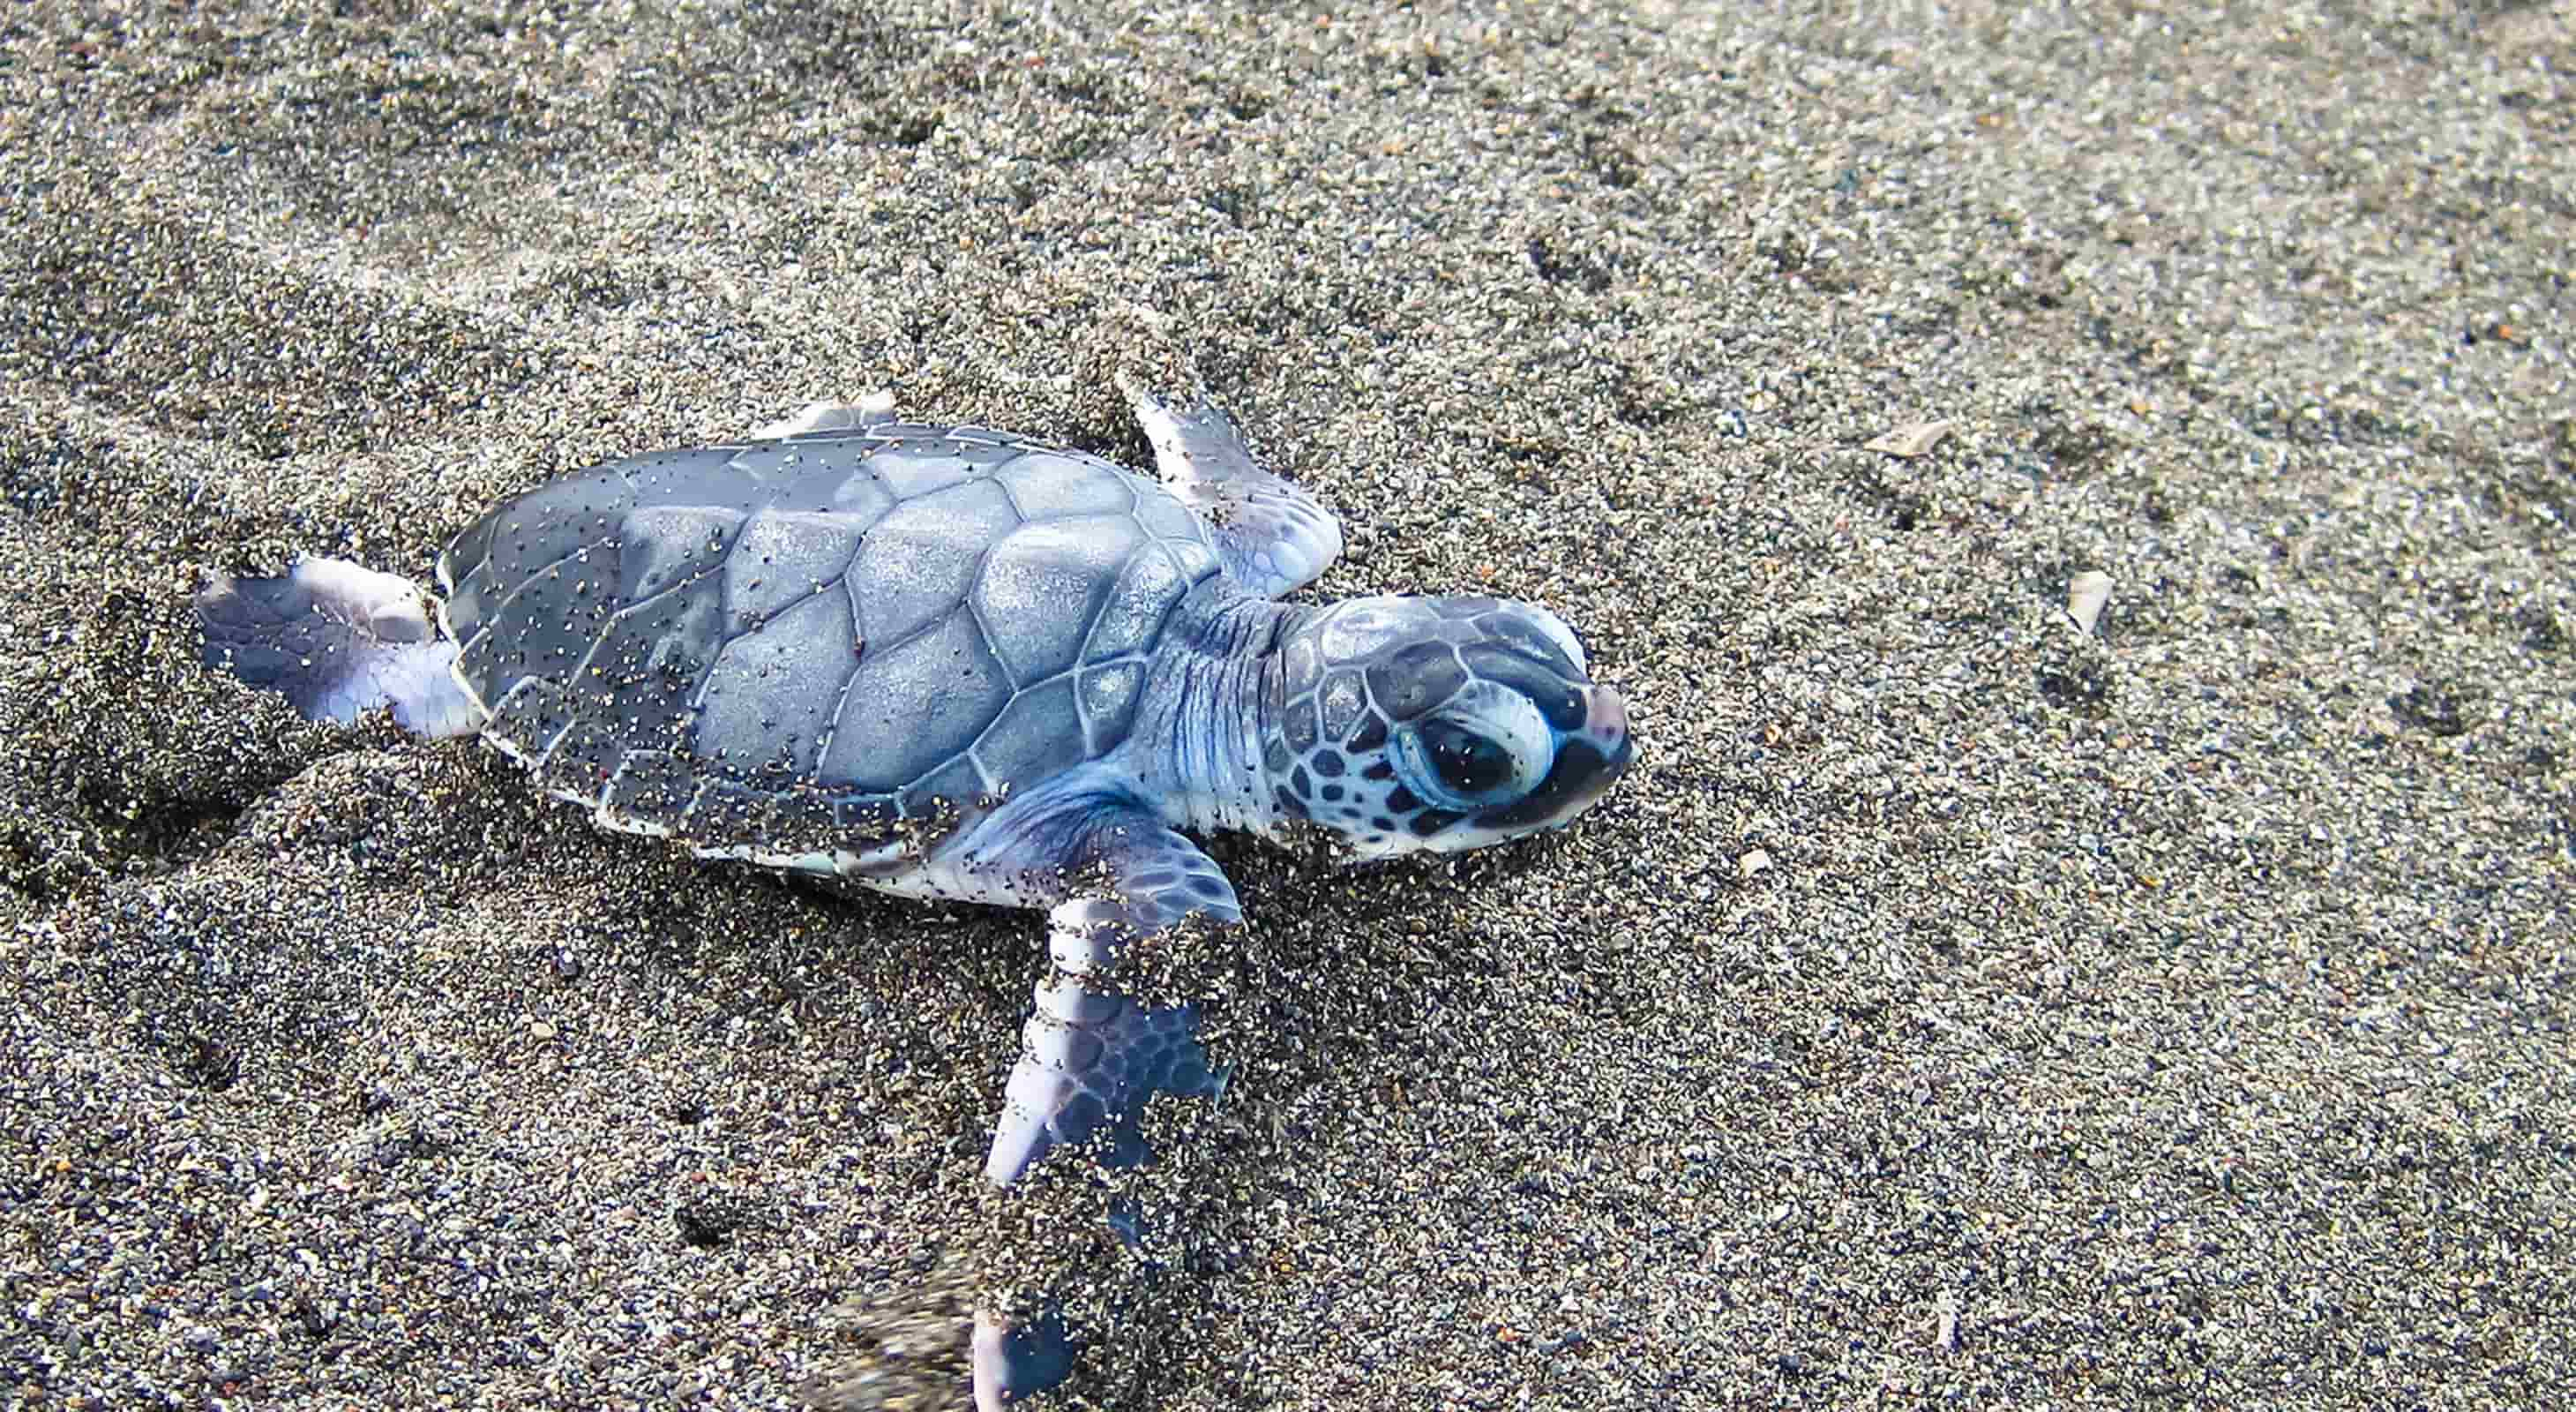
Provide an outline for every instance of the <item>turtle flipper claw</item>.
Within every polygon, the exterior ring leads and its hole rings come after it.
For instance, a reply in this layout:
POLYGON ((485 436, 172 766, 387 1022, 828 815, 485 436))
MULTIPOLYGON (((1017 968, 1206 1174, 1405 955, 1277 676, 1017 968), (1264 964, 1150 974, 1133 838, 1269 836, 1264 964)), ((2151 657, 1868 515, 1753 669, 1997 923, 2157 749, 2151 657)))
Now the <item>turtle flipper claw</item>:
POLYGON ((278 690, 308 719, 350 722, 366 711, 385 706, 405 729, 430 737, 469 734, 479 726, 480 713, 450 673, 458 648, 432 631, 424 591, 408 580, 335 559, 304 557, 285 576, 266 578, 215 577, 194 599, 204 633, 201 660, 250 684, 278 690))

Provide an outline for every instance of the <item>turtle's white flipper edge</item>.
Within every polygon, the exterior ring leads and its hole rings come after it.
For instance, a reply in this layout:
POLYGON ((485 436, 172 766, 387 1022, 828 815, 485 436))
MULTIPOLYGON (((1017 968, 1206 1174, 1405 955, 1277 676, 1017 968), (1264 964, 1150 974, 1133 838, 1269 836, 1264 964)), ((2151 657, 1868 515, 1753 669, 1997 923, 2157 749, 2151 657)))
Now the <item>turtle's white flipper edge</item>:
POLYGON ((974 1412, 1003 1412, 1006 1394, 1007 1367, 1005 1350, 1009 1326, 994 1316, 979 1312, 970 1341, 970 1359, 974 1412))

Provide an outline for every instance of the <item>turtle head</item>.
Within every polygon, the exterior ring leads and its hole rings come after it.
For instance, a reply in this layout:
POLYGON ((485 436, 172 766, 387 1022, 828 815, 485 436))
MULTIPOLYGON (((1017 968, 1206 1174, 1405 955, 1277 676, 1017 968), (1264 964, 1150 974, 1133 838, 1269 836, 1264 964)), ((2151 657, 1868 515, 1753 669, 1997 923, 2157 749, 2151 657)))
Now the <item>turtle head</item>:
POLYGON ((1274 660, 1263 727, 1265 759, 1277 822, 1309 821, 1336 835, 1361 861, 1418 851, 1458 852, 1561 826, 1589 807, 1628 766, 1633 752, 1623 701, 1616 693, 1591 681, 1581 643, 1561 620, 1536 605, 1481 597, 1367 597, 1336 604, 1299 623, 1274 660))

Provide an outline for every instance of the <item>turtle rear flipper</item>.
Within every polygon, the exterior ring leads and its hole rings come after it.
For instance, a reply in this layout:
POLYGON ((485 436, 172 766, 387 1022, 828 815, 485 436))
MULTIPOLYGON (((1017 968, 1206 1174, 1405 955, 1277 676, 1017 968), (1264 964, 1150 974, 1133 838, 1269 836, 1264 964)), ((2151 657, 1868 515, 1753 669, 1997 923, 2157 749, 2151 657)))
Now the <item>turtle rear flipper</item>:
POLYGON ((451 675, 457 647, 436 637, 421 589, 407 580, 336 559, 304 557, 280 578, 240 578, 218 574, 194 599, 204 633, 202 660, 251 684, 281 692, 307 719, 351 722, 367 710, 386 706, 404 729, 426 736, 468 735, 479 728, 481 714, 451 675))

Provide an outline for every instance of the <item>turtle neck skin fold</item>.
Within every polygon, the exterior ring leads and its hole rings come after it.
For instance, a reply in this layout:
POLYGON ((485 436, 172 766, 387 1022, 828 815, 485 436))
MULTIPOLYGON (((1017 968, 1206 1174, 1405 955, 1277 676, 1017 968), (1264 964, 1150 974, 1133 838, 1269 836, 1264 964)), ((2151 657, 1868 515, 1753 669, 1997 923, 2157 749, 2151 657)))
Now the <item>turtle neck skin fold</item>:
POLYGON ((1319 610, 1277 603, 1213 577, 1187 594, 1166 621, 1126 747, 1145 799, 1159 801, 1159 812, 1173 826, 1203 833, 1230 829, 1272 835, 1282 823, 1263 761, 1263 741, 1278 703, 1270 682, 1280 669, 1278 652, 1288 637, 1319 610))

